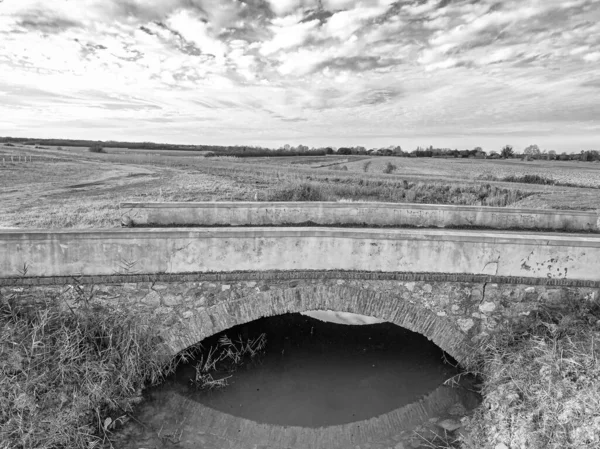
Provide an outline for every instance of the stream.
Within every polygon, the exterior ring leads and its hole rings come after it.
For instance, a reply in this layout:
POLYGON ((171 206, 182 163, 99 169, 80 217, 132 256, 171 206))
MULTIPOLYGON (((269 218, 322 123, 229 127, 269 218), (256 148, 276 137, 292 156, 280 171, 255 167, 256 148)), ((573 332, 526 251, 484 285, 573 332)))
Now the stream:
MULTIPOLYGON (((248 436, 244 438, 267 447, 281 447, 258 430, 250 432, 247 427, 287 429, 293 428, 295 432, 307 432, 311 429, 347 429, 349 425, 385 415, 426 398, 421 415, 440 409, 451 403, 465 403, 467 408, 477 405, 472 396, 455 388, 441 387, 444 381, 458 373, 455 362, 439 348, 422 336, 387 322, 357 325, 342 324, 339 313, 331 323, 300 314, 287 314, 258 320, 229 329, 202 342, 203 354, 211 347, 217 347, 223 334, 234 341, 247 341, 266 334, 265 351, 254 357, 249 357, 232 372, 214 372, 214 379, 224 379, 225 388, 200 389, 193 385, 196 360, 180 366, 163 384, 146 390, 143 401, 136 410, 135 418, 118 432, 119 448, 149 449, 153 447, 212 448, 234 447, 215 427, 240 426, 248 436), (207 425, 208 421, 220 424, 207 425)), ((421 416, 404 429, 387 429, 401 431, 414 425, 416 420, 426 420, 427 416, 421 416)), ((349 319, 349 322, 373 322, 363 319, 349 319)), ((374 435, 364 440, 376 440, 380 435, 374 435)), ((245 447, 241 438, 239 447, 245 447)))

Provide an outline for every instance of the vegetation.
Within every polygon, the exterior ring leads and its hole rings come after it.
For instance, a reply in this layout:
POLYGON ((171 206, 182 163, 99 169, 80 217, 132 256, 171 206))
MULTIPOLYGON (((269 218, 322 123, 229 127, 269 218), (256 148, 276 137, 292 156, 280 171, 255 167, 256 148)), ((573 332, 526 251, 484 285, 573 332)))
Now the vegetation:
MULTIPOLYGON (((530 184, 547 185, 571 187, 582 187, 582 185, 577 183, 561 181, 536 174, 532 174, 518 175, 515 174, 501 177, 490 175, 484 175, 476 178, 480 180, 491 181, 514 182, 512 183, 530 184)), ((585 186, 591 188, 600 188, 600 186, 585 186)))
POLYGON ((190 381, 199 389, 220 389, 226 387, 231 374, 248 361, 252 362, 256 361, 256 357, 263 355, 265 350, 267 340, 266 334, 262 333, 257 338, 244 340, 240 335, 236 341, 233 341, 224 334, 219 340, 217 346, 209 348, 200 355, 200 359, 195 365, 195 378, 190 381))
POLYGON ((268 190, 260 199, 267 201, 329 201, 348 200, 392 202, 400 202, 440 204, 483 205, 503 207, 518 201, 532 194, 518 190, 505 189, 489 185, 453 185, 442 183, 416 183, 404 181, 388 182, 376 180, 371 181, 363 180, 353 183, 351 179, 334 179, 323 182, 290 182, 281 184, 268 190))
POLYGON ((105 153, 105 151, 101 144, 94 144, 88 148, 88 151, 94 153, 105 153))
POLYGON ((419 146, 413 151, 404 151, 398 144, 382 148, 374 148, 368 149, 362 146, 333 148, 329 147, 310 148, 305 145, 290 146, 286 145, 276 149, 259 146, 244 145, 232 146, 206 145, 188 145, 147 142, 103 141, 78 140, 66 139, 41 139, 0 137, 0 142, 7 146, 18 144, 35 146, 37 148, 44 148, 49 146, 80 147, 124 148, 134 150, 177 151, 186 151, 203 153, 206 157, 223 156, 230 156, 243 158, 252 157, 280 157, 337 155, 360 155, 383 156, 411 157, 480 158, 494 158, 501 157, 506 159, 518 157, 528 160, 567 160, 600 161, 600 150, 581 150, 579 154, 562 152, 559 156, 554 150, 543 151, 535 144, 529 146, 524 149, 522 154, 517 154, 510 145, 506 145, 499 154, 495 151, 486 152, 480 147, 462 150, 447 148, 423 147, 419 146))
POLYGON ((394 172, 397 168, 398 167, 390 162, 388 162, 383 171, 383 173, 388 174, 390 174, 394 172))
POLYGON ((461 439, 463 449, 524 447, 534 449, 594 449, 600 447, 600 362, 600 347, 598 343, 600 336, 600 302, 593 296, 590 300, 578 302, 563 308, 542 308, 528 325, 516 326, 494 337, 480 353, 474 356, 474 365, 482 380, 483 404, 475 411, 461 439))
POLYGON ((26 291, 2 298, 0 305, 0 442, 14 449, 43 448, 90 448, 108 440, 111 432, 118 424, 126 421, 134 405, 140 401, 142 388, 147 384, 158 384, 174 367, 174 363, 163 364, 152 331, 152 323, 127 312, 113 310, 87 299, 81 288, 76 287, 78 308, 69 308, 63 298, 46 298, 44 302, 35 304, 32 296, 26 291))
POLYGON ((506 159, 509 158, 513 157, 514 155, 513 147, 509 145, 507 145, 503 147, 501 153, 501 157, 506 159))

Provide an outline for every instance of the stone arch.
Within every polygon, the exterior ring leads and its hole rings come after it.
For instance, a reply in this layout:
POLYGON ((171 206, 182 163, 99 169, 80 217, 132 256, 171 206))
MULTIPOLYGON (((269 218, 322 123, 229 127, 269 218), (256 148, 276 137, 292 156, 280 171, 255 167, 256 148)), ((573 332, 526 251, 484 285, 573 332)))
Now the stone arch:
POLYGON ((436 344, 460 363, 466 359, 471 345, 468 336, 457 328, 456 324, 448 316, 438 316, 418 301, 405 300, 401 296, 365 288, 343 285, 313 285, 297 287, 274 288, 237 299, 224 302, 198 310, 192 315, 162 333, 166 356, 173 356, 210 336, 240 324, 247 323, 261 318, 288 313, 295 313, 313 310, 332 310, 367 315, 382 319, 423 335, 436 344))

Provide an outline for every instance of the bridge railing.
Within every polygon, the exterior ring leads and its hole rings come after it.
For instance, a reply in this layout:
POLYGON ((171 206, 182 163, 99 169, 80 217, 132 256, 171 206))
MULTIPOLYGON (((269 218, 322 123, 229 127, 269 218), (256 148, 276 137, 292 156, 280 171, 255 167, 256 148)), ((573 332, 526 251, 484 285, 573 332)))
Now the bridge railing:
POLYGON ((4 230, 0 232, 0 278, 95 275, 205 273, 210 272, 328 270, 425 273, 470 274, 535 278, 600 281, 600 235, 494 231, 412 229, 380 229, 317 227, 252 227, 244 228, 222 227, 218 228, 139 228, 68 230, 4 230))
POLYGON ((122 203, 121 207, 124 212, 124 225, 144 227, 195 226, 297 226, 305 225, 332 226, 378 227, 482 228, 489 229, 514 229, 573 232, 600 232, 600 215, 594 211, 575 211, 444 205, 386 203, 291 202, 186 202, 182 203, 122 203))

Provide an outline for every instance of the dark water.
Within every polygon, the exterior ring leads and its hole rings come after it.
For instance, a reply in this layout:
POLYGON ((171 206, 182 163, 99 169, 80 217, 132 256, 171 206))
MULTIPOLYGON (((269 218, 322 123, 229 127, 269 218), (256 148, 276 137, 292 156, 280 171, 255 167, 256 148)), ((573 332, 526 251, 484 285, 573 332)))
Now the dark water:
MULTIPOLYGON (((190 381, 194 376, 193 364, 182 366, 163 385, 148 390, 138 412, 139 421, 168 421, 168 417, 176 414, 184 419, 192 419, 198 404, 223 413, 255 422, 282 426, 325 427, 360 421, 385 414, 417 401, 440 386, 444 381, 459 371, 447 363, 442 350, 422 336, 389 323, 355 326, 327 323, 299 314, 289 314, 263 319, 230 329, 203 342, 204 349, 217 344, 220 336, 252 338, 264 333, 268 336, 265 354, 230 374, 222 373, 214 376, 230 376, 228 386, 221 390, 205 391, 194 388, 190 381), (175 410, 179 403, 189 411, 175 410), (173 401, 174 397, 185 398, 185 401, 173 401)), ((157 422, 146 423, 156 431, 157 422)))

